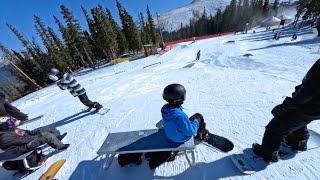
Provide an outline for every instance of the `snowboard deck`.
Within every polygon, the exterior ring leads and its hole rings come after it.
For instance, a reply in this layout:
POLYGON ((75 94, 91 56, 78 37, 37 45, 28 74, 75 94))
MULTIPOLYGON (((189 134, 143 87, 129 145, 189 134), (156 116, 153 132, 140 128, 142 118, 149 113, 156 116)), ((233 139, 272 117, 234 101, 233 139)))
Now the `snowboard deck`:
MULTIPOLYGON (((241 172, 248 175, 253 174, 259 171, 261 171, 267 168, 267 166, 274 164, 264 161, 262 157, 258 156, 253 153, 252 148, 250 148, 245 150, 242 154, 235 154, 231 156, 231 159, 236 168, 241 172)), ((282 145, 279 151, 279 161, 283 161, 292 158, 298 153, 304 153, 308 151, 313 149, 320 148, 320 134, 317 133, 311 130, 309 130, 310 136, 308 143, 308 147, 307 151, 295 151, 293 150, 289 147, 285 145, 282 145)))
POLYGON ((234 146, 233 142, 226 138, 212 133, 209 133, 209 138, 206 140, 204 142, 210 145, 221 152, 223 152, 225 153, 233 150, 234 146))
POLYGON ((40 180, 52 180, 64 164, 65 164, 66 160, 67 159, 62 159, 55 162, 55 163, 51 165, 48 169, 40 178, 40 180))
POLYGON ((19 126, 27 124, 41 119, 44 115, 41 115, 37 116, 33 118, 29 119, 25 121, 21 121, 21 124, 20 122, 19 126))

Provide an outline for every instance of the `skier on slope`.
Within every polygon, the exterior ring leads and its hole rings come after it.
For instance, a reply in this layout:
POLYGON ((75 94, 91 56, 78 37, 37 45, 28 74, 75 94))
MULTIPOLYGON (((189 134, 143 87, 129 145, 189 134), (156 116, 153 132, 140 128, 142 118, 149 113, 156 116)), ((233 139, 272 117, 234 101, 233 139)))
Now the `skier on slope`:
POLYGON ((78 97, 81 102, 91 110, 91 109, 95 109, 96 112, 98 112, 103 106, 97 102, 92 102, 88 97, 86 93, 86 91, 75 79, 71 74, 67 73, 63 74, 59 72, 60 71, 55 68, 52 68, 49 74, 49 79, 57 83, 58 87, 63 90, 64 90, 68 89, 70 92, 74 97, 78 97))
MULTIPOLYGON (((202 141, 208 136, 208 132, 205 127, 206 127, 203 116, 198 113, 195 114, 189 118, 182 109, 182 105, 185 99, 186 95, 186 91, 183 85, 177 84, 171 84, 166 87, 163 92, 163 99, 168 102, 162 107, 161 112, 163 120, 163 127, 167 138, 171 141, 177 143, 183 143, 189 140, 193 136, 195 136, 195 139, 202 141)), ((163 163, 167 161, 173 161, 177 152, 173 152, 161 152, 149 153, 145 156, 149 158, 149 166, 152 170, 157 167, 163 163)))
POLYGON ((307 151, 307 144, 309 137, 307 126, 309 123, 320 118, 320 85, 319 81, 320 73, 320 59, 315 62, 304 78, 301 85, 297 86, 291 97, 286 97, 282 104, 275 107, 272 111, 274 118, 269 123, 266 128, 262 142, 262 145, 257 144, 253 144, 253 152, 257 155, 261 156, 267 162, 278 162, 278 152, 282 143, 285 143, 294 150, 303 151, 307 151))

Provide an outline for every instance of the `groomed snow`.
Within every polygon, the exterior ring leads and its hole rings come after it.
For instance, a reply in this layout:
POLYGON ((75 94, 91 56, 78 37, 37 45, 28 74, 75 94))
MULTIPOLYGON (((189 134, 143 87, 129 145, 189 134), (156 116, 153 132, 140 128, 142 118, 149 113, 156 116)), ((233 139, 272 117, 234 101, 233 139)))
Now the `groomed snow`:
MULTIPOLYGON (((270 112, 273 107, 282 101, 284 97, 291 94, 295 86, 299 84, 307 71, 320 56, 318 53, 319 39, 315 39, 311 28, 303 28, 298 34, 298 40, 291 42, 292 31, 287 27, 281 31, 284 36, 278 41, 272 40, 274 32, 257 29, 255 35, 251 32, 246 35, 233 35, 200 41, 193 44, 189 42, 176 45, 172 50, 161 56, 153 56, 131 62, 126 62, 101 69, 76 77, 87 90, 88 96, 92 99, 100 102, 106 107, 112 108, 110 112, 104 116, 81 113, 84 108, 78 99, 74 98, 66 91, 61 91, 57 86, 51 86, 29 95, 13 103, 32 117, 45 113, 44 119, 25 126, 24 128, 31 129, 50 124, 55 125, 61 132, 68 132, 68 136, 63 141, 71 144, 69 149, 54 156, 47 161, 46 165, 26 178, 31 180, 38 179, 52 163, 59 159, 66 158, 67 162, 57 175, 57 179, 62 180, 69 179, 80 180, 115 179, 119 180, 150 179, 205 179, 209 180, 222 179, 320 179, 320 149, 316 149, 303 153, 298 154, 295 158, 279 162, 268 167, 264 170, 250 176, 244 176, 233 166, 229 157, 233 154, 241 152, 255 142, 261 142, 265 127, 272 117, 270 112), (216 152, 206 146, 199 145, 196 149, 196 160, 198 164, 194 167, 189 167, 186 158, 180 155, 174 162, 166 163, 153 171, 149 170, 146 160, 139 168, 134 166, 121 168, 117 163, 116 158, 108 171, 101 169, 105 157, 97 157, 96 153, 109 133, 116 132, 155 128, 155 124, 161 119, 160 109, 165 102, 162 99, 162 89, 170 83, 181 83, 187 88, 187 99, 184 105, 185 111, 190 115, 199 111, 204 115, 209 131, 226 137, 234 142, 235 148, 232 152, 225 154, 216 152), (196 52, 201 49, 201 58, 193 67, 183 68, 196 58, 196 52), (158 62, 162 63, 146 68, 142 67, 158 62), (249 58, 242 56, 248 53, 253 54, 249 58)), ((0 168, 0 179, 12 179, 12 173, 0 168)), ((320 122, 314 122, 309 125, 310 129, 320 133, 320 122)))

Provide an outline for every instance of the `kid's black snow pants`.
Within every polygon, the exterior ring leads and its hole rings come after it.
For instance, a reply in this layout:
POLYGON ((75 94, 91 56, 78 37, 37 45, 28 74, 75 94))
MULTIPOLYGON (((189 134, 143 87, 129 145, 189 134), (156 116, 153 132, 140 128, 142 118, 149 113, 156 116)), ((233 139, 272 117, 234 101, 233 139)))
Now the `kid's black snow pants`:
POLYGON ((279 151, 281 145, 284 141, 290 146, 295 149, 300 150, 307 150, 307 142, 309 138, 309 133, 307 127, 308 124, 314 120, 319 119, 319 117, 307 115, 302 113, 297 112, 293 112, 287 111, 289 112, 284 112, 273 118, 266 127, 262 143, 262 151, 263 156, 270 159, 275 152, 279 151))

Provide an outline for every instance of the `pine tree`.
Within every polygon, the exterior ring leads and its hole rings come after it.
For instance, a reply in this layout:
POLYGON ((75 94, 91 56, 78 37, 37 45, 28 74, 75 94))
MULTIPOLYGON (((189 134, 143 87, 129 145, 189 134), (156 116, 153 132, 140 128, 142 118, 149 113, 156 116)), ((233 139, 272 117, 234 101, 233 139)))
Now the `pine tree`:
POLYGON ((90 66, 94 66, 92 60, 93 58, 94 60, 93 54, 81 28, 79 23, 74 17, 72 13, 66 6, 62 5, 61 4, 60 9, 67 26, 64 31, 66 31, 67 32, 61 34, 64 34, 65 41, 70 41, 67 43, 72 52, 72 56, 74 60, 79 59, 87 64, 90 64, 90 66))
POLYGON ((273 7, 272 8, 274 12, 274 13, 276 17, 278 13, 279 3, 280 5, 279 0, 275 0, 273 4, 273 7))
POLYGON ((96 31, 97 36, 95 40, 95 41, 99 46, 105 56, 105 58, 110 59, 114 59, 116 56, 116 51, 118 47, 117 48, 116 34, 113 29, 107 13, 106 12, 102 7, 103 6, 98 6, 92 9, 92 14, 96 31))
POLYGON ((136 52, 140 50, 141 50, 141 43, 138 31, 135 25, 131 16, 122 6, 119 1, 120 0, 116 0, 117 5, 119 13, 119 14, 122 24, 124 34, 128 43, 128 46, 131 51, 136 52))
POLYGON ((29 40, 26 38, 25 37, 25 36, 14 27, 11 24, 7 23, 6 22, 7 27, 12 31, 21 42, 23 45, 27 50, 30 55, 34 58, 36 57, 36 55, 29 40))
POLYGON ((118 45, 117 54, 118 55, 120 55, 126 53, 128 50, 128 45, 124 34, 122 30, 119 26, 115 21, 109 9, 106 8, 106 11, 109 18, 109 20, 111 24, 112 28, 116 34, 116 40, 118 45))
POLYGON ((149 6, 147 6, 147 15, 148 19, 147 17, 148 21, 147 20, 148 24, 148 33, 151 38, 153 44, 158 44, 159 42, 159 35, 157 33, 154 22, 151 12, 149 8, 149 6))
POLYGON ((264 0, 263 9, 263 14, 264 16, 268 16, 269 14, 269 0, 264 0))
POLYGON ((138 14, 140 25, 140 35, 142 44, 150 44, 151 42, 149 27, 148 28, 149 24, 145 22, 143 14, 141 12, 138 14))

